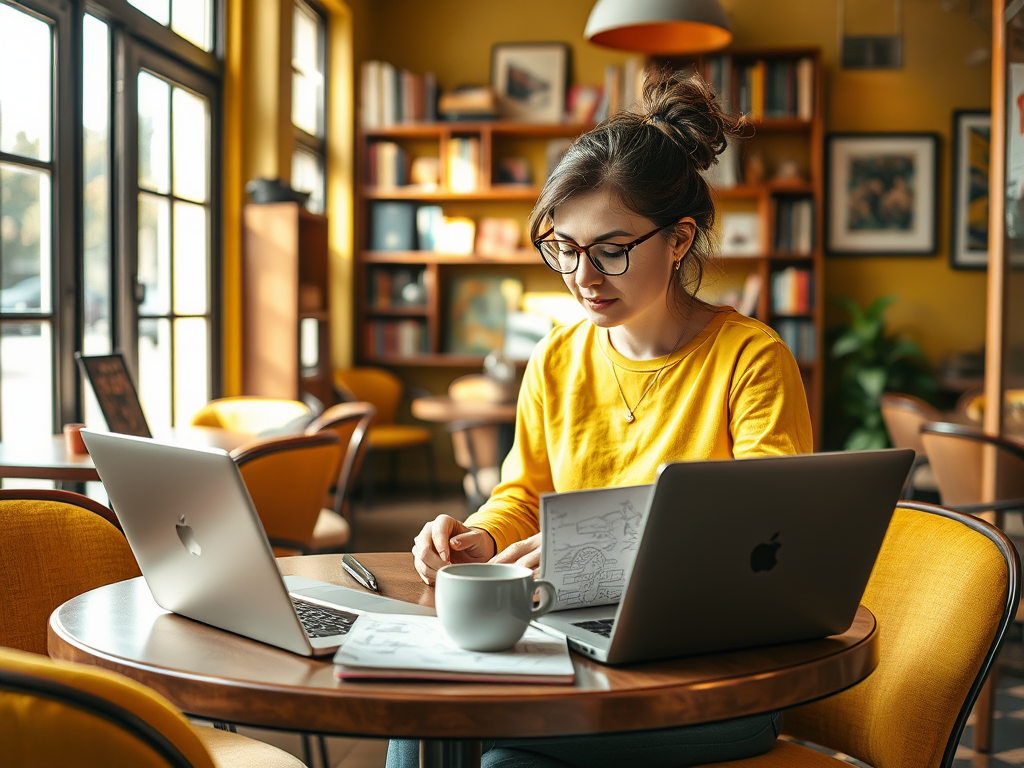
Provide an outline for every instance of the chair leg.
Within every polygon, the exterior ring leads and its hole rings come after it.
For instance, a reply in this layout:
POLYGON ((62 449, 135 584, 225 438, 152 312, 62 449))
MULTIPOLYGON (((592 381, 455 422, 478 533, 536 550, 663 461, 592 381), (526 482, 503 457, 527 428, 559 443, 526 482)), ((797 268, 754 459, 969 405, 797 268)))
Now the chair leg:
POLYGON ((431 442, 424 443, 426 464, 428 475, 428 481, 432 500, 437 501, 439 497, 436 466, 431 442))
POLYGON ((329 758, 326 740, 326 736, 322 734, 318 734, 317 737, 319 748, 321 764, 324 768, 330 768, 329 758))
POLYGON ((974 707, 974 751, 982 753, 990 753, 992 745, 993 718, 995 703, 997 669, 993 669, 983 686, 974 707))
POLYGON ((364 508, 368 510, 372 507, 373 462, 373 451, 368 449, 365 453, 363 459, 363 473, 361 494, 364 508))
POLYGON ((312 751, 310 734, 302 731, 301 735, 303 754, 303 761, 308 767, 312 768, 313 764, 312 759, 312 751))

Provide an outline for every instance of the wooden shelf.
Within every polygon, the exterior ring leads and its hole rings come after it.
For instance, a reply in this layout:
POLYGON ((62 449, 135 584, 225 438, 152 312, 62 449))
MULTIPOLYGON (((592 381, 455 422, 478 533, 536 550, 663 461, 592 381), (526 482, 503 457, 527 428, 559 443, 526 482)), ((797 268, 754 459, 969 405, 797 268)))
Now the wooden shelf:
POLYGON ((445 264, 457 265, 466 264, 525 265, 544 265, 539 253, 533 249, 519 251, 502 256, 488 256, 438 253, 427 251, 364 251, 361 255, 362 261, 369 264, 445 264))
POLYGON ((367 316, 372 317, 425 317, 429 312, 429 308, 424 305, 408 305, 410 306, 390 307, 379 307, 371 306, 367 308, 367 316))
POLYGON ((407 138, 414 139, 426 139, 437 138, 443 135, 453 135, 488 134, 501 136, 553 138, 577 136, 594 126, 583 124, 551 124, 498 121, 452 121, 446 122, 399 124, 391 126, 361 130, 361 136, 367 139, 407 138))
POLYGON ((408 200, 429 202, 434 201, 534 201, 540 195, 540 187, 509 185, 484 187, 472 192, 457 192, 440 189, 431 190, 417 187, 400 187, 392 189, 366 188, 363 192, 363 197, 368 200, 408 200))

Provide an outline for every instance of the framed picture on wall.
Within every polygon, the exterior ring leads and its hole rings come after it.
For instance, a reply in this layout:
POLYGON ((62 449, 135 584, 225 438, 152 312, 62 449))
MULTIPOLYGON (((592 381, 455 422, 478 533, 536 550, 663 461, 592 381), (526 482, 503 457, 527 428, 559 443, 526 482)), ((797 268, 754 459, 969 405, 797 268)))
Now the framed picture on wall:
POLYGON ((937 189, 938 135, 923 133, 900 133, 896 134, 832 134, 826 139, 826 251, 833 255, 934 255, 937 250, 937 189))
POLYGON ((501 116, 511 120, 540 123, 559 123, 563 121, 569 77, 569 45, 561 43, 498 43, 492 49, 491 83, 498 97, 501 116))
POLYGON ((956 269, 984 269, 988 264, 989 156, 991 117, 989 111, 971 111, 962 110, 954 112, 953 127, 953 193, 951 218, 952 228, 950 251, 950 265, 956 269))

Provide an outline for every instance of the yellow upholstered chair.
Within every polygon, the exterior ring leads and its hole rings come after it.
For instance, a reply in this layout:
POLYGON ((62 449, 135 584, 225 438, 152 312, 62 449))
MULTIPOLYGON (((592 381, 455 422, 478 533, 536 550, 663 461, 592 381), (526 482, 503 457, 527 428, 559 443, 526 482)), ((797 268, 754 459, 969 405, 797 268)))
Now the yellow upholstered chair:
MULTIPOLYGON (((0 491, 0 647, 0 703, 0 764, 21 766, 168 765, 149 753, 145 744, 132 744, 134 737, 103 726, 95 714, 75 706, 113 685, 103 681, 111 676, 85 666, 59 665, 46 659, 48 617, 59 605, 86 591, 141 575, 137 564, 112 510, 87 497, 66 491, 41 489, 4 489, 0 491), (82 680, 87 681, 78 693, 74 689, 82 680), (48 693, 40 700, 39 691, 44 687, 48 693)), ((298 766, 303 765, 287 753, 254 740, 214 728, 194 728, 195 737, 182 736, 183 741, 194 744, 197 737, 204 746, 201 752, 191 747, 184 751, 198 762, 169 764, 231 766, 298 766)), ((152 691, 119 677, 116 684, 128 684, 130 698, 114 699, 139 717, 148 699, 160 699, 152 691)), ((162 699, 158 707, 168 709, 177 722, 185 719, 162 699)))
POLYGON ((340 400, 348 402, 369 402, 375 407, 376 413, 370 423, 366 455, 363 464, 363 499, 367 506, 372 506, 372 475, 373 459, 386 452, 391 454, 392 482, 397 482, 398 452, 408 449, 420 448, 424 451, 431 490, 435 496, 436 473, 432 449, 432 432, 425 427, 397 422, 400 407, 408 394, 403 382, 395 375, 384 369, 369 367, 334 370, 334 388, 340 400))
MULTIPOLYGON (((785 734, 852 756, 876 768, 950 768, 964 726, 1005 637, 1020 598, 1019 558, 1011 542, 997 528, 968 515, 920 502, 901 502, 894 514, 861 602, 875 615, 879 628, 880 656, 877 668, 864 681, 834 696, 786 711, 784 721, 785 734)), ((842 768, 846 763, 798 744, 780 739, 767 755, 721 764, 725 768, 842 768)))
POLYGON ((250 396, 235 396, 212 400, 195 413, 191 422, 192 426, 216 427, 234 432, 269 436, 301 433, 316 414, 305 402, 295 400, 250 396))
POLYGON ((231 455, 239 469, 275 554, 281 555, 313 552, 322 549, 341 547, 348 541, 350 531, 346 522, 340 530, 324 531, 317 538, 316 529, 325 510, 324 501, 336 479, 344 452, 337 433, 328 430, 313 434, 272 438, 239 447, 231 455))
POLYGON ((245 768, 260 766, 267 768, 300 768, 304 764, 285 751, 231 732, 210 728, 193 728, 179 710, 154 691, 121 675, 89 666, 63 662, 9 648, 0 648, 0 742, 3 746, 2 764, 27 768, 73 765, 81 768, 123 766, 142 768, 245 768))
POLYGON ((65 491, 48 490, 0 489, 0 629, 0 645, 45 655, 47 651, 47 623, 50 615, 57 607, 73 597, 101 586, 141 575, 134 557, 112 511, 88 497, 65 491))
POLYGON ((352 482, 364 459, 370 422, 377 411, 372 404, 365 402, 339 403, 328 409, 307 427, 306 434, 329 432, 337 434, 343 451, 328 498, 315 526, 313 536, 314 550, 321 551, 339 546, 328 542, 346 538, 339 543, 351 545, 352 520, 348 497, 352 482))
MULTIPOLYGON (((986 398, 982 388, 974 388, 963 393, 957 401, 956 410, 968 421, 980 425, 984 416, 986 398)), ((1014 389, 1004 390, 1004 415, 1018 426, 1024 427, 1024 389, 1014 389)))
POLYGON ((892 444, 898 448, 909 448, 915 451, 915 461, 908 476, 903 497, 914 498, 915 491, 925 491, 937 494, 937 488, 920 434, 920 428, 923 424, 940 420, 941 412, 930 404, 914 396, 900 393, 883 393, 881 397, 880 410, 892 444))

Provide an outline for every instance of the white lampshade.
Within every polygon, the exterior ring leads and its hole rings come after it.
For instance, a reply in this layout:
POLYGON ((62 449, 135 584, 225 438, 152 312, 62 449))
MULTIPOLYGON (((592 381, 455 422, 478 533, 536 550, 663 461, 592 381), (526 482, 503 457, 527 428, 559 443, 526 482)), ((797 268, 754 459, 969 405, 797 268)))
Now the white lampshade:
POLYGON ((598 0, 591 12, 586 25, 584 37, 592 43, 606 47, 644 53, 665 55, 705 53, 725 47, 732 39, 731 25, 725 11, 717 0, 598 0))

